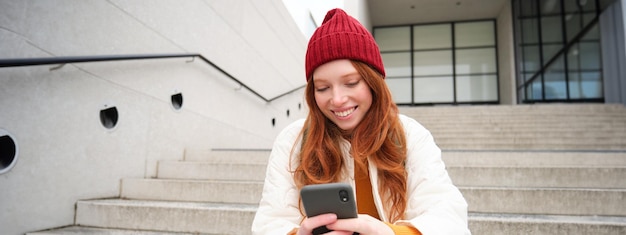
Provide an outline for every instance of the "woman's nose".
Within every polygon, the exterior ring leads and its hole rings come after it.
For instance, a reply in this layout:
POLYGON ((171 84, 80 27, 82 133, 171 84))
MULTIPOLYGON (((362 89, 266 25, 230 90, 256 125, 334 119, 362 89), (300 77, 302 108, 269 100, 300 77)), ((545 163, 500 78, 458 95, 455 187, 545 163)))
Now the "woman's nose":
POLYGON ((332 101, 334 105, 340 105, 346 102, 347 100, 347 95, 345 92, 340 89, 335 89, 334 91, 333 89, 333 94, 332 101))

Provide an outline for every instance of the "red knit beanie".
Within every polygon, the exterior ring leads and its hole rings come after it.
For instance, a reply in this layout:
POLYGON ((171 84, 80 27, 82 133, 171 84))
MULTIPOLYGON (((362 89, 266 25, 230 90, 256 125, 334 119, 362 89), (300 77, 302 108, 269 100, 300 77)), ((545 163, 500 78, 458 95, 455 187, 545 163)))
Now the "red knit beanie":
POLYGON ((337 8, 329 11, 326 16, 321 26, 316 29, 309 42, 305 60, 306 77, 307 83, 312 76, 314 70, 321 65, 328 62, 339 59, 348 59, 361 61, 369 65, 378 71, 384 78, 385 74, 384 67, 379 49, 371 33, 360 23, 341 9, 337 8))

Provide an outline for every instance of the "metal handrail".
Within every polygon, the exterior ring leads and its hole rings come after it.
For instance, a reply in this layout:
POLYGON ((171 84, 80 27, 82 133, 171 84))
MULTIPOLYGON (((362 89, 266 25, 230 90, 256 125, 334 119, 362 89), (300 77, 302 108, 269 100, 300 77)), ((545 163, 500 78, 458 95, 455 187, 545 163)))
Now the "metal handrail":
POLYGON ((270 102, 274 100, 303 88, 306 86, 301 86, 285 93, 269 99, 263 96, 209 60, 200 54, 148 54, 146 55, 114 55, 92 56, 77 56, 55 57, 31 58, 7 59, 0 59, 0 67, 11 67, 34 66, 38 65, 61 64, 76 63, 95 62, 112 61, 133 60, 156 59, 174 58, 189 57, 193 58, 197 57, 222 73, 238 84, 266 102, 270 102))

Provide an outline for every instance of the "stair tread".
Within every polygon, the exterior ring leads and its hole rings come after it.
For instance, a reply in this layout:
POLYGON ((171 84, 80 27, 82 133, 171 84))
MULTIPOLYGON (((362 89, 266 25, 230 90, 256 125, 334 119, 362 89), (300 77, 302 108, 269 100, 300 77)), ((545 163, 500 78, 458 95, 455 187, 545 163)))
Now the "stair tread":
POLYGON ((613 225, 626 226, 626 217, 622 216, 583 216, 561 215, 520 214, 511 214, 489 213, 482 213, 470 212, 468 215, 469 219, 474 221, 485 220, 507 221, 536 222, 565 223, 601 224, 609 224, 613 225))
POLYGON ((121 206, 144 207, 172 208, 187 209, 200 209, 204 210, 209 209, 221 209, 232 210, 251 211, 255 211, 259 206, 255 204, 235 203, 207 202, 197 202, 175 201, 142 200, 134 199, 129 199, 113 198, 111 199, 106 199, 84 200, 79 201, 79 203, 97 204, 102 205, 121 206))
POLYGON ((198 235, 198 233, 169 232, 157 231, 136 230, 124 229, 102 228, 91 227, 81 226, 70 226, 66 227, 38 232, 30 233, 26 235, 62 235, 84 234, 97 235, 198 235))
POLYGON ((605 192, 626 193, 626 189, 620 188, 605 188, 579 187, 575 188, 557 187, 523 187, 501 186, 456 186, 460 189, 465 190, 506 190, 529 191, 564 191, 573 192, 582 191, 605 192))

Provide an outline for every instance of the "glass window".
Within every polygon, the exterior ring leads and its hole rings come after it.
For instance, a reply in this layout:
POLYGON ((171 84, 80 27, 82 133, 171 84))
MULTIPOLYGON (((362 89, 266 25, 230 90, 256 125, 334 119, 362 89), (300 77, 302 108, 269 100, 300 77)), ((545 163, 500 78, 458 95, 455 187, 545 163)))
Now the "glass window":
POLYGON ((541 1, 541 5, 540 6, 542 15, 550 15, 559 14, 560 12, 560 1, 558 0, 550 0, 546 1, 541 1))
POLYGON ((599 41, 600 39, 600 35, 599 28, 597 24, 596 24, 582 37, 581 41, 585 41, 589 40, 594 41, 599 41))
POLYGON ((586 0, 536 1, 514 0, 512 4, 514 17, 515 36, 519 39, 516 52, 521 61, 518 61, 518 85, 522 85, 534 76, 536 77, 529 86, 519 88, 518 93, 523 101, 565 100, 572 99, 595 99, 602 98, 602 60, 598 24, 590 25, 597 17, 597 1, 586 0), (582 30, 591 27, 586 35, 581 35, 582 30), (571 44, 573 40, 579 40, 569 48, 564 48, 571 44), (541 41, 536 41, 537 36, 541 34, 541 41), (540 17, 536 12, 540 8, 540 17), (536 19, 541 19, 539 24, 536 19))
POLYGON ((409 77, 405 78, 389 78, 389 77, 385 79, 385 81, 392 92, 392 97, 395 103, 403 103, 407 104, 411 103, 411 81, 409 77))
POLYGON ((549 66, 544 76, 545 82, 544 81, 545 89, 545 99, 567 99, 567 92, 565 72, 564 65, 563 56, 562 56, 553 63, 553 64, 549 66))
MULTIPOLYGON (((441 23, 433 24, 375 28, 374 35, 381 48, 381 52, 387 75, 387 82, 395 102, 401 104, 445 103, 468 102, 498 102, 497 73, 497 42, 495 38, 495 20, 481 21, 454 23, 441 23), (462 79, 462 83, 456 85, 458 92, 455 88, 455 79, 462 79), (462 96, 464 100, 456 100, 456 96, 462 96)), ((539 56, 538 51, 534 55, 539 56)))
POLYGON ((540 46, 524 46, 523 48, 522 46, 523 60, 523 64, 522 71, 525 72, 533 72, 537 71, 541 68, 540 64, 539 47, 540 46))
POLYGON ((581 66, 582 66, 581 63, 579 55, 580 55, 580 49, 578 44, 576 44, 569 48, 569 49, 567 53, 568 57, 567 56, 568 70, 572 71, 573 70, 580 70, 581 66))
POLYGON ((528 19, 524 19, 520 20, 523 34, 521 35, 522 41, 522 43, 527 44, 531 44, 538 43, 539 39, 538 32, 538 20, 535 18, 532 18, 528 19))
POLYGON ((575 45, 570 48, 568 55, 568 66, 569 70, 601 70, 600 46, 598 42, 581 42, 575 45))
POLYGON ((601 70, 601 59, 600 50, 601 50, 599 42, 582 42, 579 44, 580 52, 581 69, 586 70, 601 70))
POLYGON ((543 98, 542 92, 543 94, 543 87, 541 81, 541 79, 536 79, 531 83, 530 87, 526 87, 527 99, 527 100, 534 101, 538 101, 543 99, 542 96, 543 98))
POLYGON ((570 95, 572 99, 588 99, 603 98, 603 85, 601 79, 601 72, 585 72, 581 73, 575 72, 569 72, 569 87, 570 95))
POLYGON ((536 1, 530 1, 526 0, 524 1, 520 1, 519 7, 520 9, 520 16, 537 16, 538 10, 538 6, 536 3, 536 1))
POLYGON ((475 76, 458 76, 456 80, 457 100, 459 102, 479 102, 496 101, 498 100, 497 85, 497 76, 493 75, 477 75, 475 76))
POLYGON ((579 5, 582 10, 583 11, 587 12, 591 12, 595 11, 597 7, 595 4, 596 2, 592 0, 579 0, 577 1, 579 5))
POLYGON ((447 103, 454 102, 453 83, 453 79, 450 75, 445 77, 422 77, 414 79, 414 101, 417 103, 447 103))
POLYGON ((389 77, 407 76, 411 76, 411 66, 410 62, 411 60, 410 55, 412 54, 408 53, 383 53, 381 54, 385 68, 386 76, 389 77))
MULTIPOLYGON (((565 19, 567 40, 570 41, 580 34, 581 31, 594 19, 595 15, 594 13, 588 13, 584 14, 580 13, 573 13, 565 16, 565 19)), ((595 30, 595 32, 586 34, 587 39, 594 39, 599 40, 599 34, 597 31, 597 24, 590 32, 595 30)))
POLYGON ((423 51, 414 53, 414 76, 444 75, 452 75, 453 71, 452 50, 444 50, 442 51, 423 51))
POLYGON ((545 43, 563 43, 562 32, 562 27, 560 14, 556 16, 544 16, 541 20, 542 42, 545 43))
POLYGON ((466 74, 489 73, 494 73, 497 71, 496 64, 496 55, 495 48, 487 48, 485 49, 458 49, 456 52, 456 61, 455 66, 457 74, 466 74))
POLYGON ((556 56, 559 51, 563 48, 563 45, 559 44, 543 44, 543 62, 545 66, 552 58, 556 56))
POLYGON ((533 76, 537 73, 523 73, 523 79, 520 84, 528 81, 533 78, 533 76))
POLYGON ((455 47, 463 47, 486 46, 491 46, 495 45, 494 26, 494 21, 483 21, 481 22, 457 23, 454 25, 455 31, 455 47))
POLYGON ((413 27, 413 41, 415 50, 432 49, 439 49, 452 48, 451 24, 436 24, 434 25, 422 25, 413 27))
POLYGON ((401 50, 410 51, 410 27, 391 27, 389 28, 376 28, 374 31, 376 41, 379 47, 381 52, 390 51, 403 51, 401 50))
POLYGON ((564 3, 565 13, 568 14, 576 12, 578 12, 580 9, 578 5, 578 2, 581 0, 564 0, 564 3))

